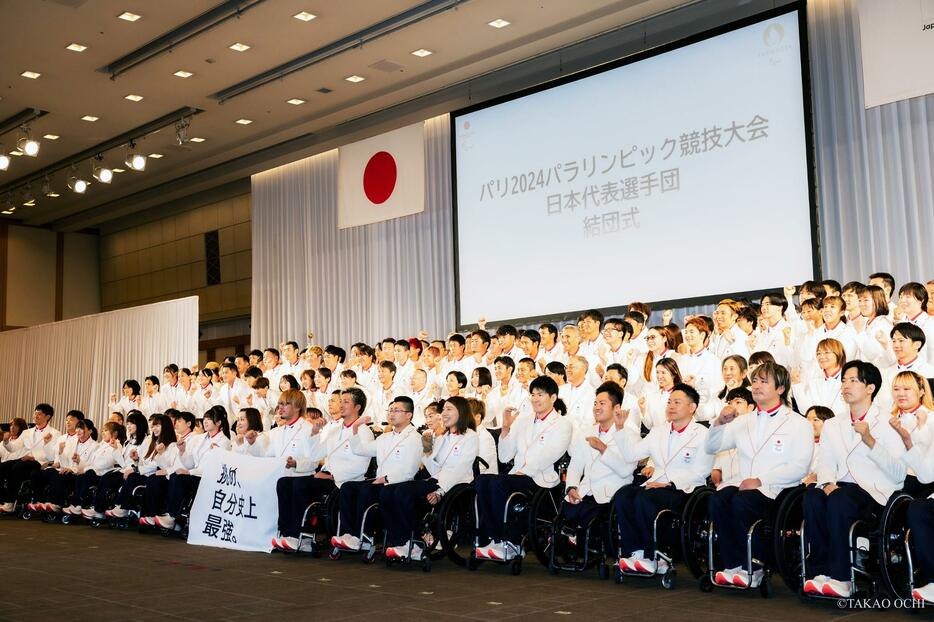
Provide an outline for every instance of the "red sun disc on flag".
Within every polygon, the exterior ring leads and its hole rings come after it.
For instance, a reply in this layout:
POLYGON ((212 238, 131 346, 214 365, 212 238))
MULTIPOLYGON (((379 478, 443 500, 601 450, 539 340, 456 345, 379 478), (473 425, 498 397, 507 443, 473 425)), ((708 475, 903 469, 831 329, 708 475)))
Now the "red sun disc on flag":
POLYGON ((366 197, 373 203, 378 205, 383 203, 389 199, 393 192, 397 181, 397 168, 395 160, 391 154, 385 151, 380 151, 373 155, 366 164, 363 176, 363 186, 366 197))

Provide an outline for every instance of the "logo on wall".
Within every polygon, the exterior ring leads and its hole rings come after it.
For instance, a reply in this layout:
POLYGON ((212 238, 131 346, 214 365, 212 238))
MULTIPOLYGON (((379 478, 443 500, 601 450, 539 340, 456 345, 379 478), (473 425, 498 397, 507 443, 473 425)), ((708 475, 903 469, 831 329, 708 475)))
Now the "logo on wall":
POLYGON ((781 24, 774 23, 767 26, 763 32, 762 38, 765 45, 769 47, 773 47, 779 44, 783 41, 785 35, 784 28, 781 24))

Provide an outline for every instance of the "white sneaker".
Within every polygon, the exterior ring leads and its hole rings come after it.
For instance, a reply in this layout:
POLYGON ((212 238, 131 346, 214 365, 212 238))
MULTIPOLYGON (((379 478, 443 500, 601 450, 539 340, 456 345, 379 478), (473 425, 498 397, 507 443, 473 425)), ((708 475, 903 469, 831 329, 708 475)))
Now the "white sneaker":
POLYGON ((488 554, 489 558, 499 561, 510 561, 517 557, 521 557, 525 554, 523 549, 507 541, 500 543, 494 543, 488 550, 488 554))
POLYGON ((353 551, 358 551, 360 548, 361 542, 359 538, 350 534, 343 534, 338 539, 338 546, 343 549, 353 551))
POLYGON ((92 508, 86 508, 82 510, 82 516, 88 519, 104 519, 104 514, 97 512, 92 508))
POLYGON ((732 584, 744 588, 754 588, 758 587, 764 574, 761 569, 754 571, 751 580, 747 571, 743 569, 740 569, 733 572, 732 584))
POLYGON ((128 512, 124 509, 119 506, 116 506, 108 512, 109 516, 116 518, 122 518, 126 517, 128 512))
POLYGON ((299 546, 298 538, 290 537, 285 537, 280 540, 279 544, 282 550, 292 552, 297 551, 299 546))
POLYGON ((414 561, 421 561, 424 551, 420 546, 416 544, 412 544, 411 549, 411 553, 410 558, 414 561))
POLYGON ((823 584, 830 578, 825 575, 818 575, 813 578, 806 580, 803 586, 803 592, 806 594, 821 595, 822 593, 823 584))
POLYGON ((666 561, 662 559, 656 560, 643 557, 638 557, 633 560, 635 570, 644 574, 654 575, 655 574, 664 574, 668 569, 668 565, 666 561))
POLYGON ((69 505, 71 506, 64 507, 62 511, 63 513, 71 515, 75 515, 80 514, 81 508, 74 505, 69 505))
POLYGON ((915 600, 924 601, 930 603, 934 603, 934 581, 924 586, 915 588, 912 592, 912 598, 915 600))
POLYGON ((826 582, 822 585, 822 595, 838 598, 849 598, 852 593, 852 583, 848 581, 839 581, 829 577, 826 582))
POLYGON ((715 575, 714 582, 719 585, 732 585, 734 574, 741 568, 735 568, 733 569, 726 569, 718 571, 715 575))
POLYGON ((301 542, 297 550, 301 552, 313 552, 313 541, 309 538, 304 538, 301 542))
POLYGON ((475 552, 475 557, 478 559, 489 559, 488 551, 495 543, 491 541, 484 545, 476 547, 475 552))
POLYGON ((45 505, 44 503, 45 511, 58 514, 57 513, 61 512, 61 506, 60 506, 56 504, 46 503, 45 505))
POLYGON ((171 529, 175 527, 175 520, 170 514, 164 514, 156 517, 155 518, 157 525, 165 529, 171 529))
POLYGON ((0 511, 1 511, 5 513, 11 513, 15 510, 14 509, 15 506, 13 502, 9 502, 0 506, 0 511))

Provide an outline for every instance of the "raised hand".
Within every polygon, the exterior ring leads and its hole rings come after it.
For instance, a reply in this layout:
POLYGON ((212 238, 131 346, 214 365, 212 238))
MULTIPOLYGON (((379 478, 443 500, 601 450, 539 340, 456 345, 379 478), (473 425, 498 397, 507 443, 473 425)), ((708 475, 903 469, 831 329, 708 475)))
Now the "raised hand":
POLYGON ((630 409, 622 409, 618 412, 614 412, 614 420, 615 426, 617 430, 623 430, 630 413, 630 409))
POLYGON ((784 340, 785 346, 791 346, 792 328, 789 326, 785 326, 782 331, 784 340))
POLYGON ((606 443, 605 443, 595 436, 591 436, 586 438, 587 441, 592 448, 603 454, 607 447, 606 443))
POLYGON ((734 420, 738 414, 736 409, 732 406, 728 405, 724 407, 724 408, 713 424, 714 426, 727 424, 734 420))
POLYGON ((352 424, 352 430, 355 435, 359 429, 361 425, 366 425, 372 422, 372 417, 368 415, 359 418, 352 424))
POLYGON ((783 289, 784 296, 790 303, 796 291, 796 287, 793 285, 786 285, 783 289))
POLYGON ((647 400, 644 395, 639 397, 637 402, 641 415, 645 416, 647 408, 647 400))
POLYGON ((791 369, 790 375, 792 384, 800 384, 801 380, 801 371, 799 367, 795 367, 791 369))
POLYGON ((514 407, 508 407, 504 409, 502 427, 507 430, 510 429, 513 424, 519 415, 519 410, 514 407))

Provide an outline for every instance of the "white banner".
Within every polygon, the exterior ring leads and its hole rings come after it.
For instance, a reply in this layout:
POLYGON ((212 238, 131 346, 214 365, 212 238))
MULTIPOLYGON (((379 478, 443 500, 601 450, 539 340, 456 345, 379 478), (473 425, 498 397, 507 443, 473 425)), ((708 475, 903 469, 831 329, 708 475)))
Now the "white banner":
POLYGON ((860 0, 858 4, 865 103, 866 108, 923 95, 934 93, 934 71, 930 68, 934 57, 934 0, 860 0))
POLYGON ((359 226, 423 212, 425 195, 424 123, 421 122, 339 148, 338 185, 338 229, 359 226))
POLYGON ((271 540, 277 533, 278 511, 276 485, 278 479, 285 475, 284 465, 279 460, 242 455, 227 451, 209 451, 202 466, 203 474, 191 512, 188 543, 239 550, 271 552, 271 540))

